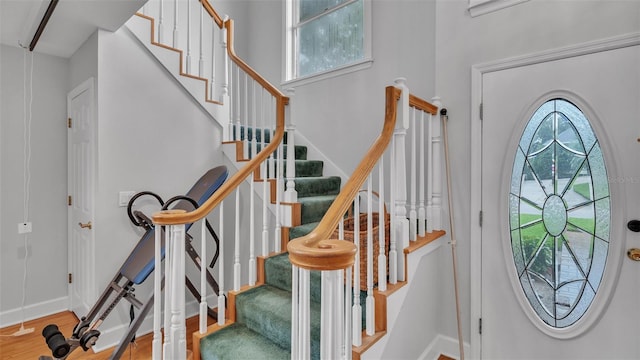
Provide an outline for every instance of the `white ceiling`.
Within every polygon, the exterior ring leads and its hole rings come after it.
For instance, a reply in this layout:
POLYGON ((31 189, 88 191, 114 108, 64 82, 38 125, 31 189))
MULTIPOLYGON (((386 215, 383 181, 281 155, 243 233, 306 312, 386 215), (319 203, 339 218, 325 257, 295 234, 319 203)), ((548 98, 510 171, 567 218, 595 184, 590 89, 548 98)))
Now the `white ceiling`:
MULTIPOLYGON (((97 28, 114 31, 121 27, 148 0, 59 0, 58 4, 35 47, 34 51, 62 57, 69 58, 97 28)), ((23 46, 28 47, 51 0, 0 0, 0 43, 11 46, 23 46)))

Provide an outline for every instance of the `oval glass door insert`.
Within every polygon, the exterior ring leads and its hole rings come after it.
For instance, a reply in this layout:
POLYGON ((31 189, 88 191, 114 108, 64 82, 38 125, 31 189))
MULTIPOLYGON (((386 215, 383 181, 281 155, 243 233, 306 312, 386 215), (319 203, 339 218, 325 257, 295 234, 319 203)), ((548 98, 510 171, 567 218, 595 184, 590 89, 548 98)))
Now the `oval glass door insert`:
POLYGON ((547 101, 536 110, 526 125, 517 147, 511 178, 509 202, 509 218, 512 252, 515 266, 522 289, 531 306, 540 319, 553 328, 564 328, 575 324, 585 313, 593 301, 603 275, 609 247, 610 211, 610 197, 605 164, 599 143, 587 118, 579 108, 568 100, 558 98, 547 101))

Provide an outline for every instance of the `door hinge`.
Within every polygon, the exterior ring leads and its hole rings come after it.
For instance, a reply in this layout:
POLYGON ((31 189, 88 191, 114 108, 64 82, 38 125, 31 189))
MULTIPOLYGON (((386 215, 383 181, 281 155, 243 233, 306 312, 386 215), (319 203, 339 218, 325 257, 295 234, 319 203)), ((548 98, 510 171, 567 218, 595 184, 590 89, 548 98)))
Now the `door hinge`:
POLYGON ((72 206, 72 197, 70 194, 68 197, 68 206, 72 206))
POLYGON ((68 128, 72 128, 72 118, 68 118, 67 123, 68 128))
POLYGON ((482 334, 482 318, 479 318, 479 323, 478 321, 479 325, 478 328, 479 334, 482 334))
POLYGON ((69 273, 68 276, 68 283, 71 284, 73 282, 72 273, 69 273))
POLYGON ((483 103, 480 103, 479 108, 479 114, 480 120, 483 120, 483 103))
POLYGON ((479 213, 479 226, 482 227, 483 221, 483 213, 481 210, 479 213))

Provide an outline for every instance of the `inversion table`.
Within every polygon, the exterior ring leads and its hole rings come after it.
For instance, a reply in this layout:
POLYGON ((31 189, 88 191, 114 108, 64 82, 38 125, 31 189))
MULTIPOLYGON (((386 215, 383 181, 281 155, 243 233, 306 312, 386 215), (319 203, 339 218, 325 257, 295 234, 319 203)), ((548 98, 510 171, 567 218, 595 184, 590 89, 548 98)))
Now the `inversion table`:
MULTIPOLYGON (((132 206, 135 200, 144 195, 150 195, 156 198, 163 208, 179 209, 189 211, 202 205, 226 180, 228 173, 226 166, 218 166, 206 172, 184 196, 177 196, 164 203, 158 195, 147 191, 134 195, 129 202, 127 212, 133 224, 145 228, 145 232, 131 253, 87 315, 75 326, 71 337, 66 340, 55 324, 48 325, 41 331, 55 359, 66 359, 71 352, 80 346, 86 352, 96 343, 100 334, 99 327, 121 299, 127 300, 131 305, 132 320, 127 331, 111 355, 110 359, 120 359, 129 344, 134 338, 135 334, 153 305, 153 293, 148 296, 147 301, 143 303, 134 294, 135 286, 144 282, 154 269, 155 228, 150 218, 140 211, 132 211, 132 206), (140 310, 138 317, 133 318, 133 307, 140 310)), ((191 244, 192 237, 186 234, 186 251, 200 271, 202 265, 198 254, 191 244)), ((219 254, 219 240, 208 221, 205 222, 218 247, 209 267, 213 267, 219 254)), ((207 280, 217 296, 219 290, 218 285, 207 269, 207 280)), ((187 276, 185 285, 199 301, 200 295, 187 276)), ((217 319, 217 314, 209 307, 208 314, 217 319)), ((161 254, 164 259, 165 252, 163 235, 161 254)), ((185 224, 185 232, 188 232, 192 224, 185 224)), ((52 359, 48 356, 41 356, 39 360, 52 359)))

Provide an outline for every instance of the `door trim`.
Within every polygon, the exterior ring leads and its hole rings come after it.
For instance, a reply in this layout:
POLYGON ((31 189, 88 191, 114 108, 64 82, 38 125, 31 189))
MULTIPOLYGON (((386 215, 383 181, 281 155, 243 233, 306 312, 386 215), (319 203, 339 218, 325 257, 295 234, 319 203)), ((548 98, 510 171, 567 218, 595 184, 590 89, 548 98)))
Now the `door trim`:
MULTIPOLYGON (((471 152, 470 156, 471 166, 471 179, 481 179, 482 171, 482 122, 479 111, 482 101, 482 79, 484 74, 493 72, 590 54, 632 46, 640 45, 640 33, 631 33, 618 36, 564 47, 526 55, 473 65, 471 71, 471 152)), ((470 343, 471 357, 481 359, 481 336, 477 330, 482 308, 481 278, 481 227, 479 221, 471 221, 470 228, 470 322, 471 326, 470 343)), ((482 209, 482 185, 480 181, 471 183, 470 219, 477 219, 482 209)))
MULTIPOLYGON (((91 191, 95 192, 96 178, 96 174, 97 146, 97 121, 95 91, 95 79, 90 77, 70 91, 67 95, 67 116, 70 116, 69 111, 72 99, 87 91, 91 100, 89 114, 90 119, 93 123, 92 143, 94 147, 91 172, 94 174, 91 176, 92 182, 90 185, 91 191)), ((68 274, 73 273, 72 258, 73 254, 72 247, 72 227, 77 226, 73 221, 69 206, 68 210, 69 214, 68 219, 68 232, 69 236, 67 244, 68 262, 68 274)), ((95 286, 93 282, 95 278, 95 268, 93 258, 90 262, 91 269, 87 269, 85 276, 91 279, 91 285, 89 291, 89 296, 93 299, 97 298, 96 293, 95 286)), ((68 306, 69 310, 73 310, 73 283, 68 283, 68 306)), ((69 195, 72 182, 72 174, 68 163, 67 165, 68 173, 67 186, 69 195)), ((94 232, 92 232, 91 253, 94 254, 95 238, 94 232)), ((69 160, 70 149, 69 146, 69 139, 67 139, 67 163, 69 160)), ((95 218, 95 200, 92 211, 91 220, 95 218)))

